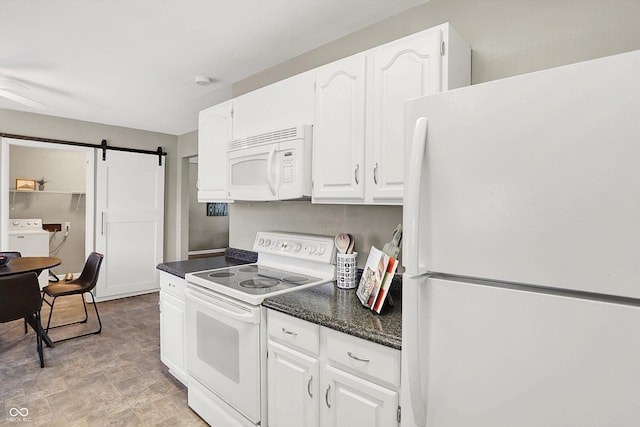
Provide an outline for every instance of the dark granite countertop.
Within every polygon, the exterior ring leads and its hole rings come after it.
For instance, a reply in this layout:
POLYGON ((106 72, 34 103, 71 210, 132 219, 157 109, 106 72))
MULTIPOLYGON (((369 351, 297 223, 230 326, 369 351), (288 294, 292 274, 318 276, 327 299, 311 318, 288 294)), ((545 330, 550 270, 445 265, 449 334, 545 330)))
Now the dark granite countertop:
POLYGON ((218 256, 194 259, 181 261, 169 262, 158 264, 156 268, 162 271, 175 275, 184 279, 186 273, 215 269, 256 262, 258 255, 254 252, 231 248, 227 248, 225 252, 224 256, 218 256))
POLYGON ((265 307, 345 333, 400 350, 401 346, 401 327, 402 321, 401 298, 401 292, 392 288, 391 294, 395 304, 394 307, 386 307, 386 311, 379 315, 362 305, 355 294, 355 289, 346 290, 338 288, 334 282, 280 295, 265 299, 263 303, 265 307))

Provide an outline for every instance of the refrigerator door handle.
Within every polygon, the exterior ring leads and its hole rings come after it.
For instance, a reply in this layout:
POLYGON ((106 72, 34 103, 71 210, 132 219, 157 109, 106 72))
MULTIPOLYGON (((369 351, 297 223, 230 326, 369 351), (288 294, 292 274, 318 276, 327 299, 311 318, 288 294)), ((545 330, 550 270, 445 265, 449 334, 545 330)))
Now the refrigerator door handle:
POLYGON ((406 329, 412 331, 412 336, 408 336, 407 342, 403 344, 403 352, 406 345, 406 355, 408 378, 409 400, 413 416, 414 424, 422 427, 426 426, 426 408, 425 395, 422 384, 423 379, 422 366, 421 364, 427 362, 421 358, 427 356, 420 354, 421 329, 418 325, 418 320, 420 315, 419 304, 419 293, 426 291, 421 284, 416 283, 414 278, 410 286, 404 288, 406 300, 412 302, 411 307, 405 308, 411 312, 405 314, 416 321, 411 328, 406 329))
POLYGON ((419 264, 420 256, 420 240, 419 225, 420 215, 419 208, 423 166, 425 154, 428 122, 426 117, 420 117, 416 121, 411 142, 410 153, 408 168, 408 173, 405 185, 405 213, 404 224, 405 230, 404 234, 405 238, 406 248, 403 252, 405 271, 406 274, 416 276, 426 273, 426 269, 422 272, 419 264))

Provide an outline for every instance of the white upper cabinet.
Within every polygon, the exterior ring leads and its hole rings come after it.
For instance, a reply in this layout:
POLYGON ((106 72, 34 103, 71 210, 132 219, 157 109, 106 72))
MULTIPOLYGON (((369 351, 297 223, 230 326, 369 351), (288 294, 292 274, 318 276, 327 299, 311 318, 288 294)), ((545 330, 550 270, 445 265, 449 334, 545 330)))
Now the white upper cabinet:
POLYGON ((363 178, 364 166, 365 130, 365 88, 366 55, 356 55, 319 68, 316 75, 316 123, 314 129, 313 156, 313 199, 347 199, 357 201, 364 201, 364 182, 363 178))
POLYGON ((233 133, 232 119, 233 109, 233 101, 227 101, 209 108, 200 112, 199 117, 198 144, 198 202, 228 201, 226 180, 227 158, 227 143, 232 139, 233 133))
POLYGON ((315 75, 312 71, 302 73, 234 98, 234 140, 258 135, 303 124, 312 125, 314 121, 314 81, 315 75))
POLYGON ((313 202, 325 203, 402 204, 404 165, 404 104, 409 99, 470 84, 470 47, 447 23, 437 26, 319 68, 316 75, 316 125, 314 132, 313 177, 314 181, 313 202))

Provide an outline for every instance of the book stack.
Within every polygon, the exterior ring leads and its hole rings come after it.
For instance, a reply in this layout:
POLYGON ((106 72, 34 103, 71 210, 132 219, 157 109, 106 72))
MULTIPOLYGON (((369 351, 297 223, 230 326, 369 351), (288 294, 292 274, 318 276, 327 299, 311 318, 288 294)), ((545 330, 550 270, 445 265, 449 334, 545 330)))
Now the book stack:
POLYGON ((377 313, 380 314, 387 298, 392 280, 398 265, 398 260, 374 247, 372 247, 368 258, 356 293, 361 303, 377 313))

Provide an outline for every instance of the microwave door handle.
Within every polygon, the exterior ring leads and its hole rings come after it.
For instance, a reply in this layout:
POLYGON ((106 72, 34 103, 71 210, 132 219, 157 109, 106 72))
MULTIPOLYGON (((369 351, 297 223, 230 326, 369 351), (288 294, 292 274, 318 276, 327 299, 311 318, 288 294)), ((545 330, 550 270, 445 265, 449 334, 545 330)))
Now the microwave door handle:
POLYGON ((272 195, 276 195, 275 181, 274 172, 274 165, 276 150, 276 146, 273 146, 268 155, 267 164, 267 182, 272 195))

